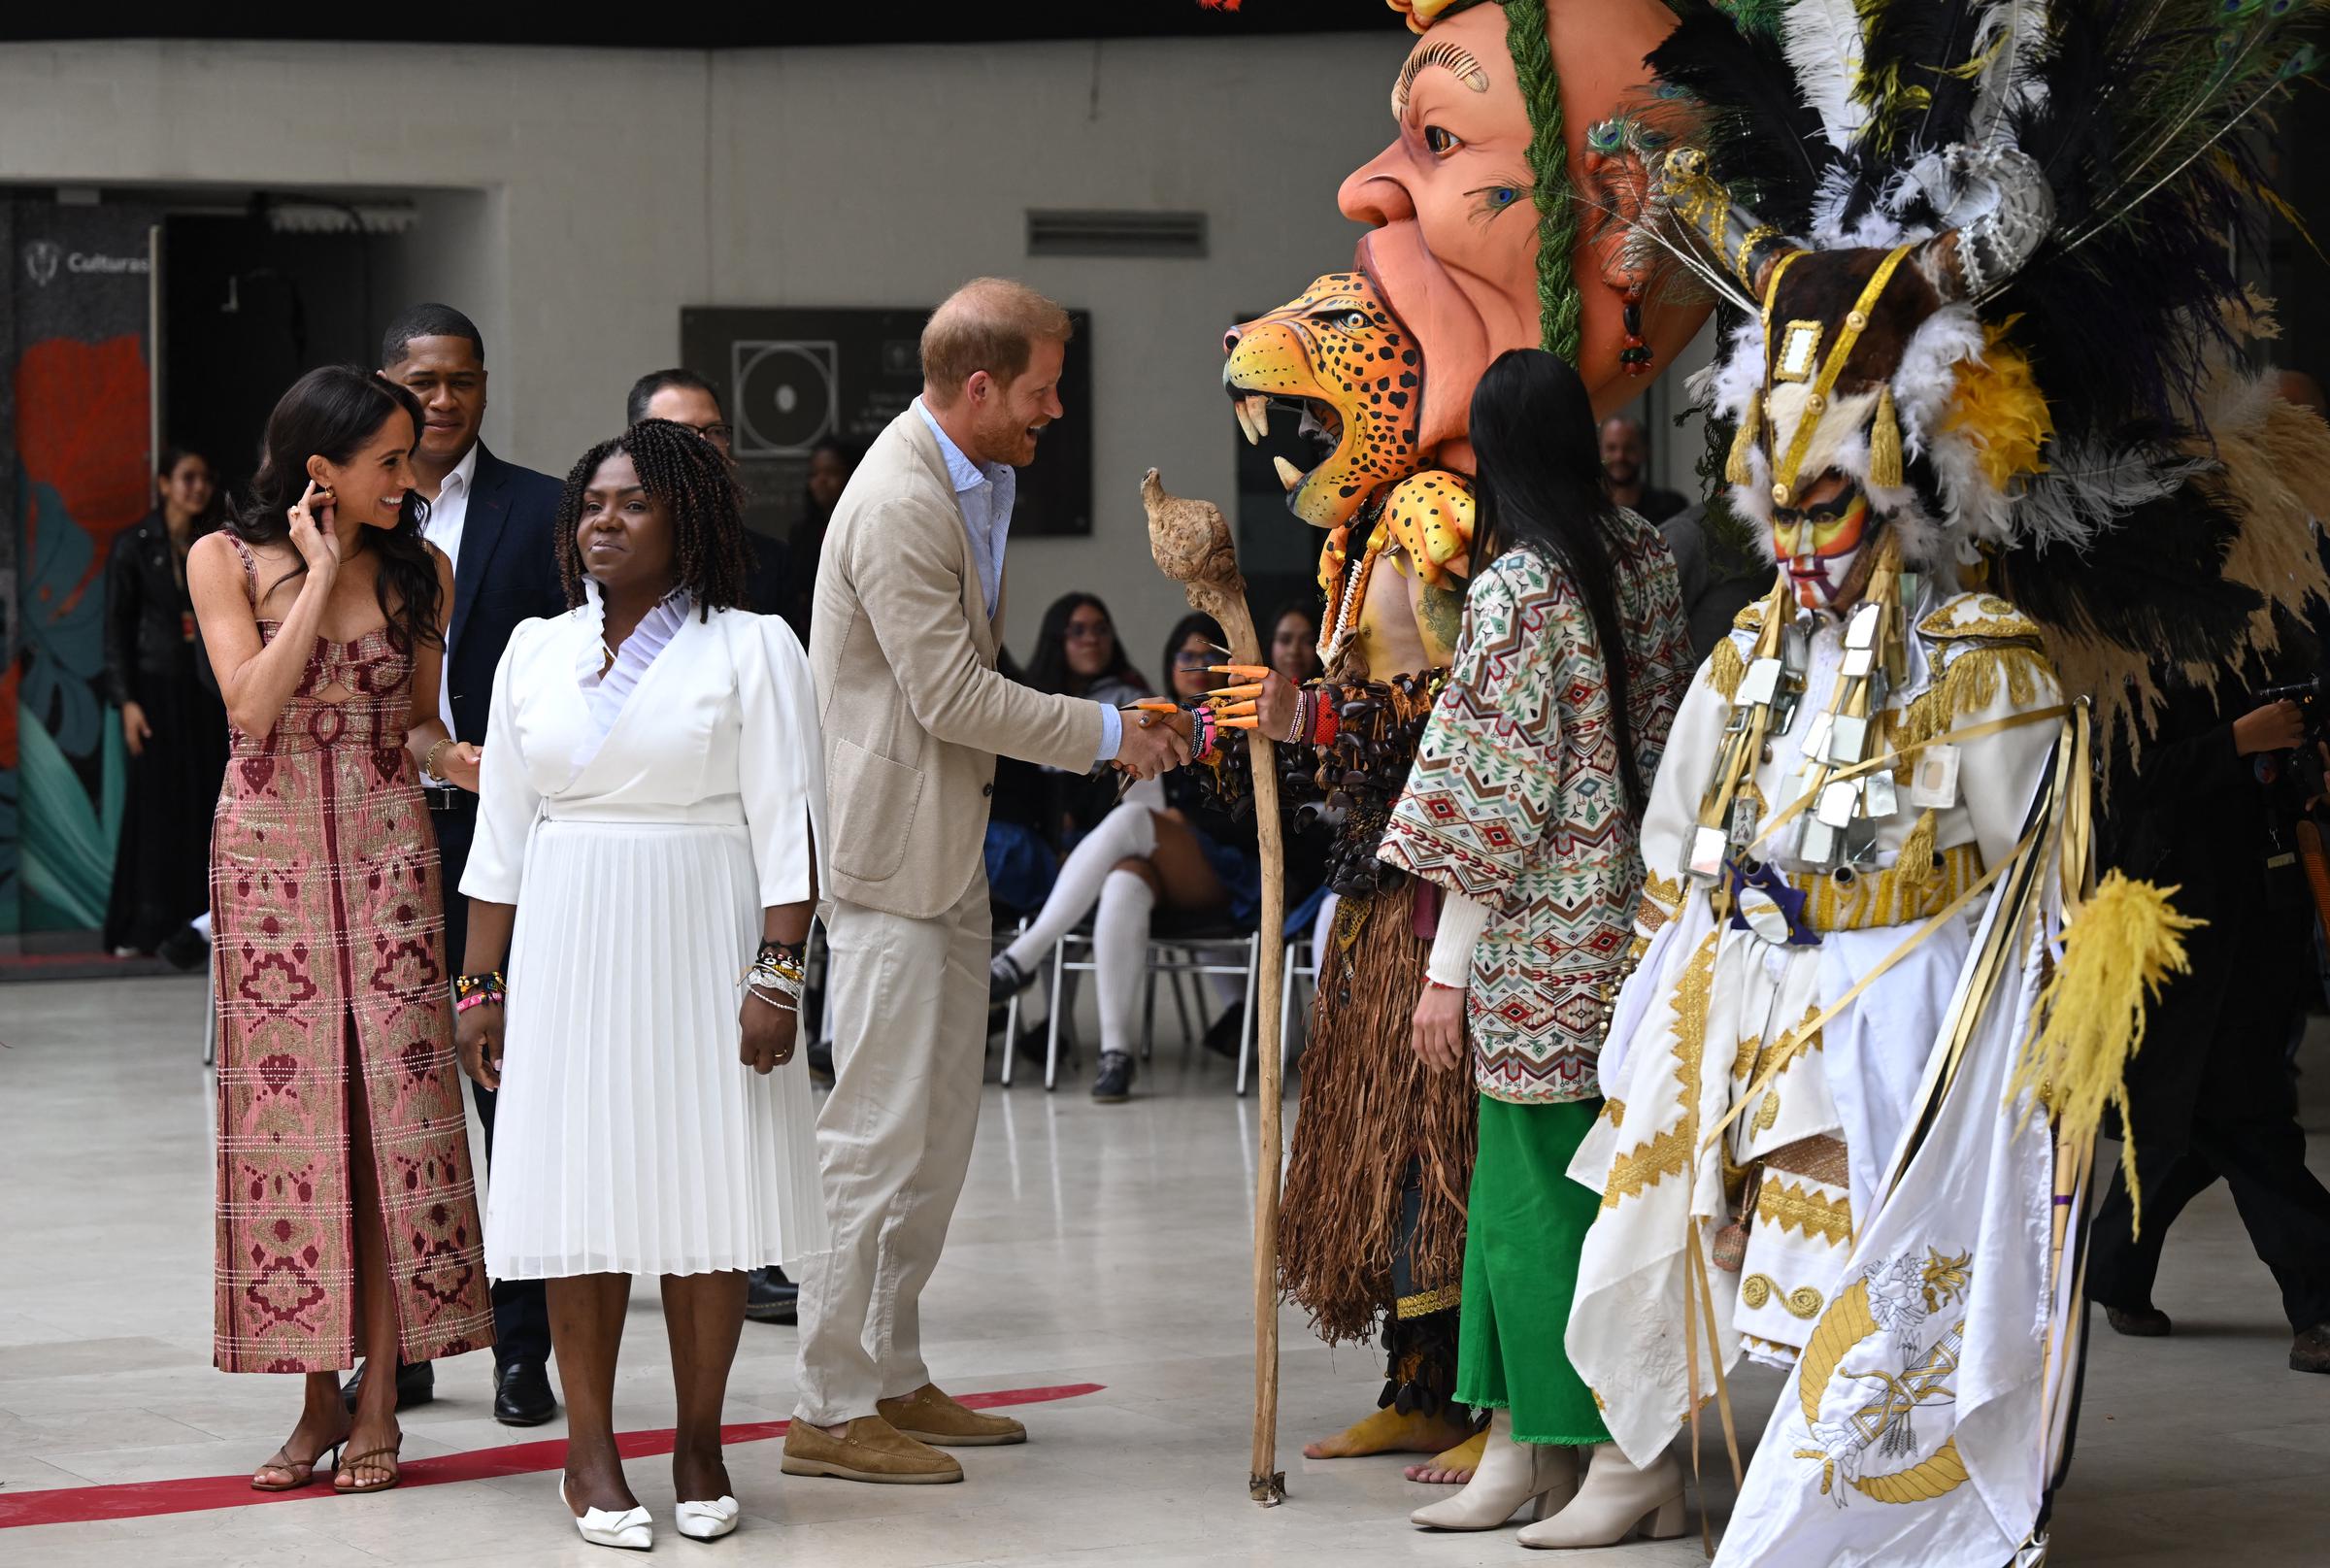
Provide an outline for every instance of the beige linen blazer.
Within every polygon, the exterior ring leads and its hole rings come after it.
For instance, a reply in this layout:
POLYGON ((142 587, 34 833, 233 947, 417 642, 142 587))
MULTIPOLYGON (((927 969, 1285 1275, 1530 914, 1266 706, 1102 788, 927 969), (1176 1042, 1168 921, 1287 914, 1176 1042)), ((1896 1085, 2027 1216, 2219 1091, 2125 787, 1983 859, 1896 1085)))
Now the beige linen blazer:
POLYGON ((982 870, 982 849, 998 752, 1081 773, 1093 764, 1104 729, 1099 704, 1029 689, 997 673, 998 621, 987 617, 970 543, 941 449, 911 405, 877 438, 840 497, 822 548, 814 599, 811 658, 823 735, 830 809, 829 896, 912 919, 936 917, 956 904, 982 870))

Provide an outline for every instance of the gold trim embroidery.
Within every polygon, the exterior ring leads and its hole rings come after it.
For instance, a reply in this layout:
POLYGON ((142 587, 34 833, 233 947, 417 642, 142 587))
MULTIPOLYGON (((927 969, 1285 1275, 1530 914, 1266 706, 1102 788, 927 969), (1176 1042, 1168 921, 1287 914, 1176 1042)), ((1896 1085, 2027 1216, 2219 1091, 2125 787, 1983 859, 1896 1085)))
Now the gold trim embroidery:
POLYGON ((1614 1208, 1623 1197, 1635 1197, 1666 1176, 1682 1174, 1697 1143, 1697 1099, 1717 946, 1721 927, 1709 931, 1677 984, 1671 1006, 1676 1018, 1675 1077, 1681 1090, 1682 1121, 1676 1129, 1660 1133, 1614 1161, 1605 1188, 1602 1208, 1614 1208))
POLYGON ((1626 1108, 1623 1101, 1614 1098, 1605 1099, 1601 1113, 1614 1129, 1622 1127, 1626 1108))
POLYGON ((1947 641, 1970 639, 2034 641, 2044 636, 2040 627, 2007 601, 1991 594, 1971 596, 1976 614, 1972 619, 1958 619, 1958 612, 1969 604, 1968 596, 1957 597, 1937 608, 1918 622, 1917 631, 1930 639, 1947 641))
POLYGON ((1766 599, 1760 597, 1750 601, 1738 612, 1733 622, 1733 630, 1754 632, 1760 632, 1765 624, 1769 607, 1766 599))
POLYGON ((1403 1320, 1418 1318, 1457 1307, 1461 1300, 1461 1285, 1448 1285, 1433 1290, 1396 1298, 1395 1307, 1396 1317, 1403 1320))
POLYGON ((2044 653, 2036 648, 2014 644, 1965 648, 1947 660, 1943 676, 1900 713, 1893 726, 1893 749, 1907 752, 1949 731, 1959 717, 1986 709, 1998 699, 2003 680, 2011 703, 2019 710, 2038 706, 2043 693, 2051 696, 2057 688, 2055 672, 2044 653))
POLYGON ((1833 1246, 1848 1246, 1853 1236, 1849 1197, 1831 1198, 1807 1185, 1784 1182, 1769 1171, 1759 1188, 1754 1218, 1769 1222, 1782 1233, 1794 1228, 1808 1238, 1819 1237, 1833 1246))
POLYGON ((1752 1274, 1743 1280, 1740 1293, 1743 1303, 1751 1310, 1758 1310, 1776 1300, 1789 1316, 1809 1321, 1819 1316, 1824 1304, 1823 1296, 1812 1286, 1803 1286, 1791 1291, 1784 1290, 1774 1281, 1763 1274, 1752 1274))
POLYGON ((1781 1106, 1777 1089, 1767 1091, 1753 1118, 1752 1131, 1759 1134, 1769 1130, 1778 1121, 1781 1106))
POLYGON ((1814 931, 1866 930, 1910 923, 1933 917, 1980 879, 1982 868, 1979 847, 1969 842, 1939 851, 1940 866, 1929 865, 1924 880, 1902 864, 1880 872, 1859 874, 1847 884, 1826 874, 1790 873, 1787 880, 1795 889, 1808 895, 1803 918, 1814 931))

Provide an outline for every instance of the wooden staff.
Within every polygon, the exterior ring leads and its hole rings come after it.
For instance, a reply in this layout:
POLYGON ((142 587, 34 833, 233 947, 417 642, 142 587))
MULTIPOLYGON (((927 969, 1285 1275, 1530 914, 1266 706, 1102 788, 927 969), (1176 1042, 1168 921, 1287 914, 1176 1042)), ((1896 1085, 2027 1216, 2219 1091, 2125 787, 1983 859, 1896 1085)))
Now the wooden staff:
MULTIPOLYGON (((1284 1499, 1284 1475, 1276 1465, 1279 1349, 1277 1256, 1282 1144, 1282 997, 1283 984, 1284 848, 1273 744, 1258 728, 1248 733, 1261 869, 1260 971, 1253 1002, 1262 1111, 1261 1155, 1257 1173, 1252 1281, 1255 1340, 1253 1426, 1248 1496, 1267 1508, 1284 1499)), ((1182 584, 1190 607, 1212 616, 1222 628, 1234 664, 1259 664, 1262 652, 1228 524, 1212 503, 1168 496, 1151 468, 1141 485, 1154 559, 1165 575, 1182 584)))

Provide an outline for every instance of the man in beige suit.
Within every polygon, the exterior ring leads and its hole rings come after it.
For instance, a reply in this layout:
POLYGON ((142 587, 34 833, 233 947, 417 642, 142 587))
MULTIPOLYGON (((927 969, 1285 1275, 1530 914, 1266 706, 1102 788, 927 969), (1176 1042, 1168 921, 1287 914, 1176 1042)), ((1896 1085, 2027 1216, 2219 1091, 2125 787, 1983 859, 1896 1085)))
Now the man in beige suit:
POLYGON ((1003 558, 1017 468, 1033 461, 1042 430, 1062 413, 1056 390, 1071 322, 1060 307, 1014 282, 982 278, 964 286, 935 312, 921 336, 924 393, 877 439, 837 503, 818 566, 810 648, 825 741, 831 814, 827 905, 836 1084, 818 1119, 818 1155, 835 1250, 812 1267, 801 1290, 800 1403, 784 1446, 785 1472, 886 1483, 958 1482, 962 1469, 938 1448, 1024 1442, 1020 1422, 972 1413, 933 1386, 919 1352, 918 1298, 938 1260, 970 1157, 982 1078, 991 924, 982 853, 997 752, 1078 772, 1112 760, 1146 778, 1187 759, 1171 727, 1087 701, 1038 692, 996 674, 1003 558))

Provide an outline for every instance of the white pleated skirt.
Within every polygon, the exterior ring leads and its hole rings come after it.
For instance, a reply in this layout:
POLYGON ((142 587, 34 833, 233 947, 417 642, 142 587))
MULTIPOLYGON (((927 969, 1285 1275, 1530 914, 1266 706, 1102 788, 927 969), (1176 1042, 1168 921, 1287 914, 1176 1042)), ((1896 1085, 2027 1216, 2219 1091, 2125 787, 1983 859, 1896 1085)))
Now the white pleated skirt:
POLYGON ((507 1029, 485 1218, 486 1268, 495 1279, 544 1279, 596 1273, 684 1275, 798 1263, 830 1246, 818 1188, 811 1086, 801 1055, 764 1077, 740 1061, 740 976, 757 947, 762 917, 747 828, 735 826, 541 818, 530 836, 508 969, 507 1029))

